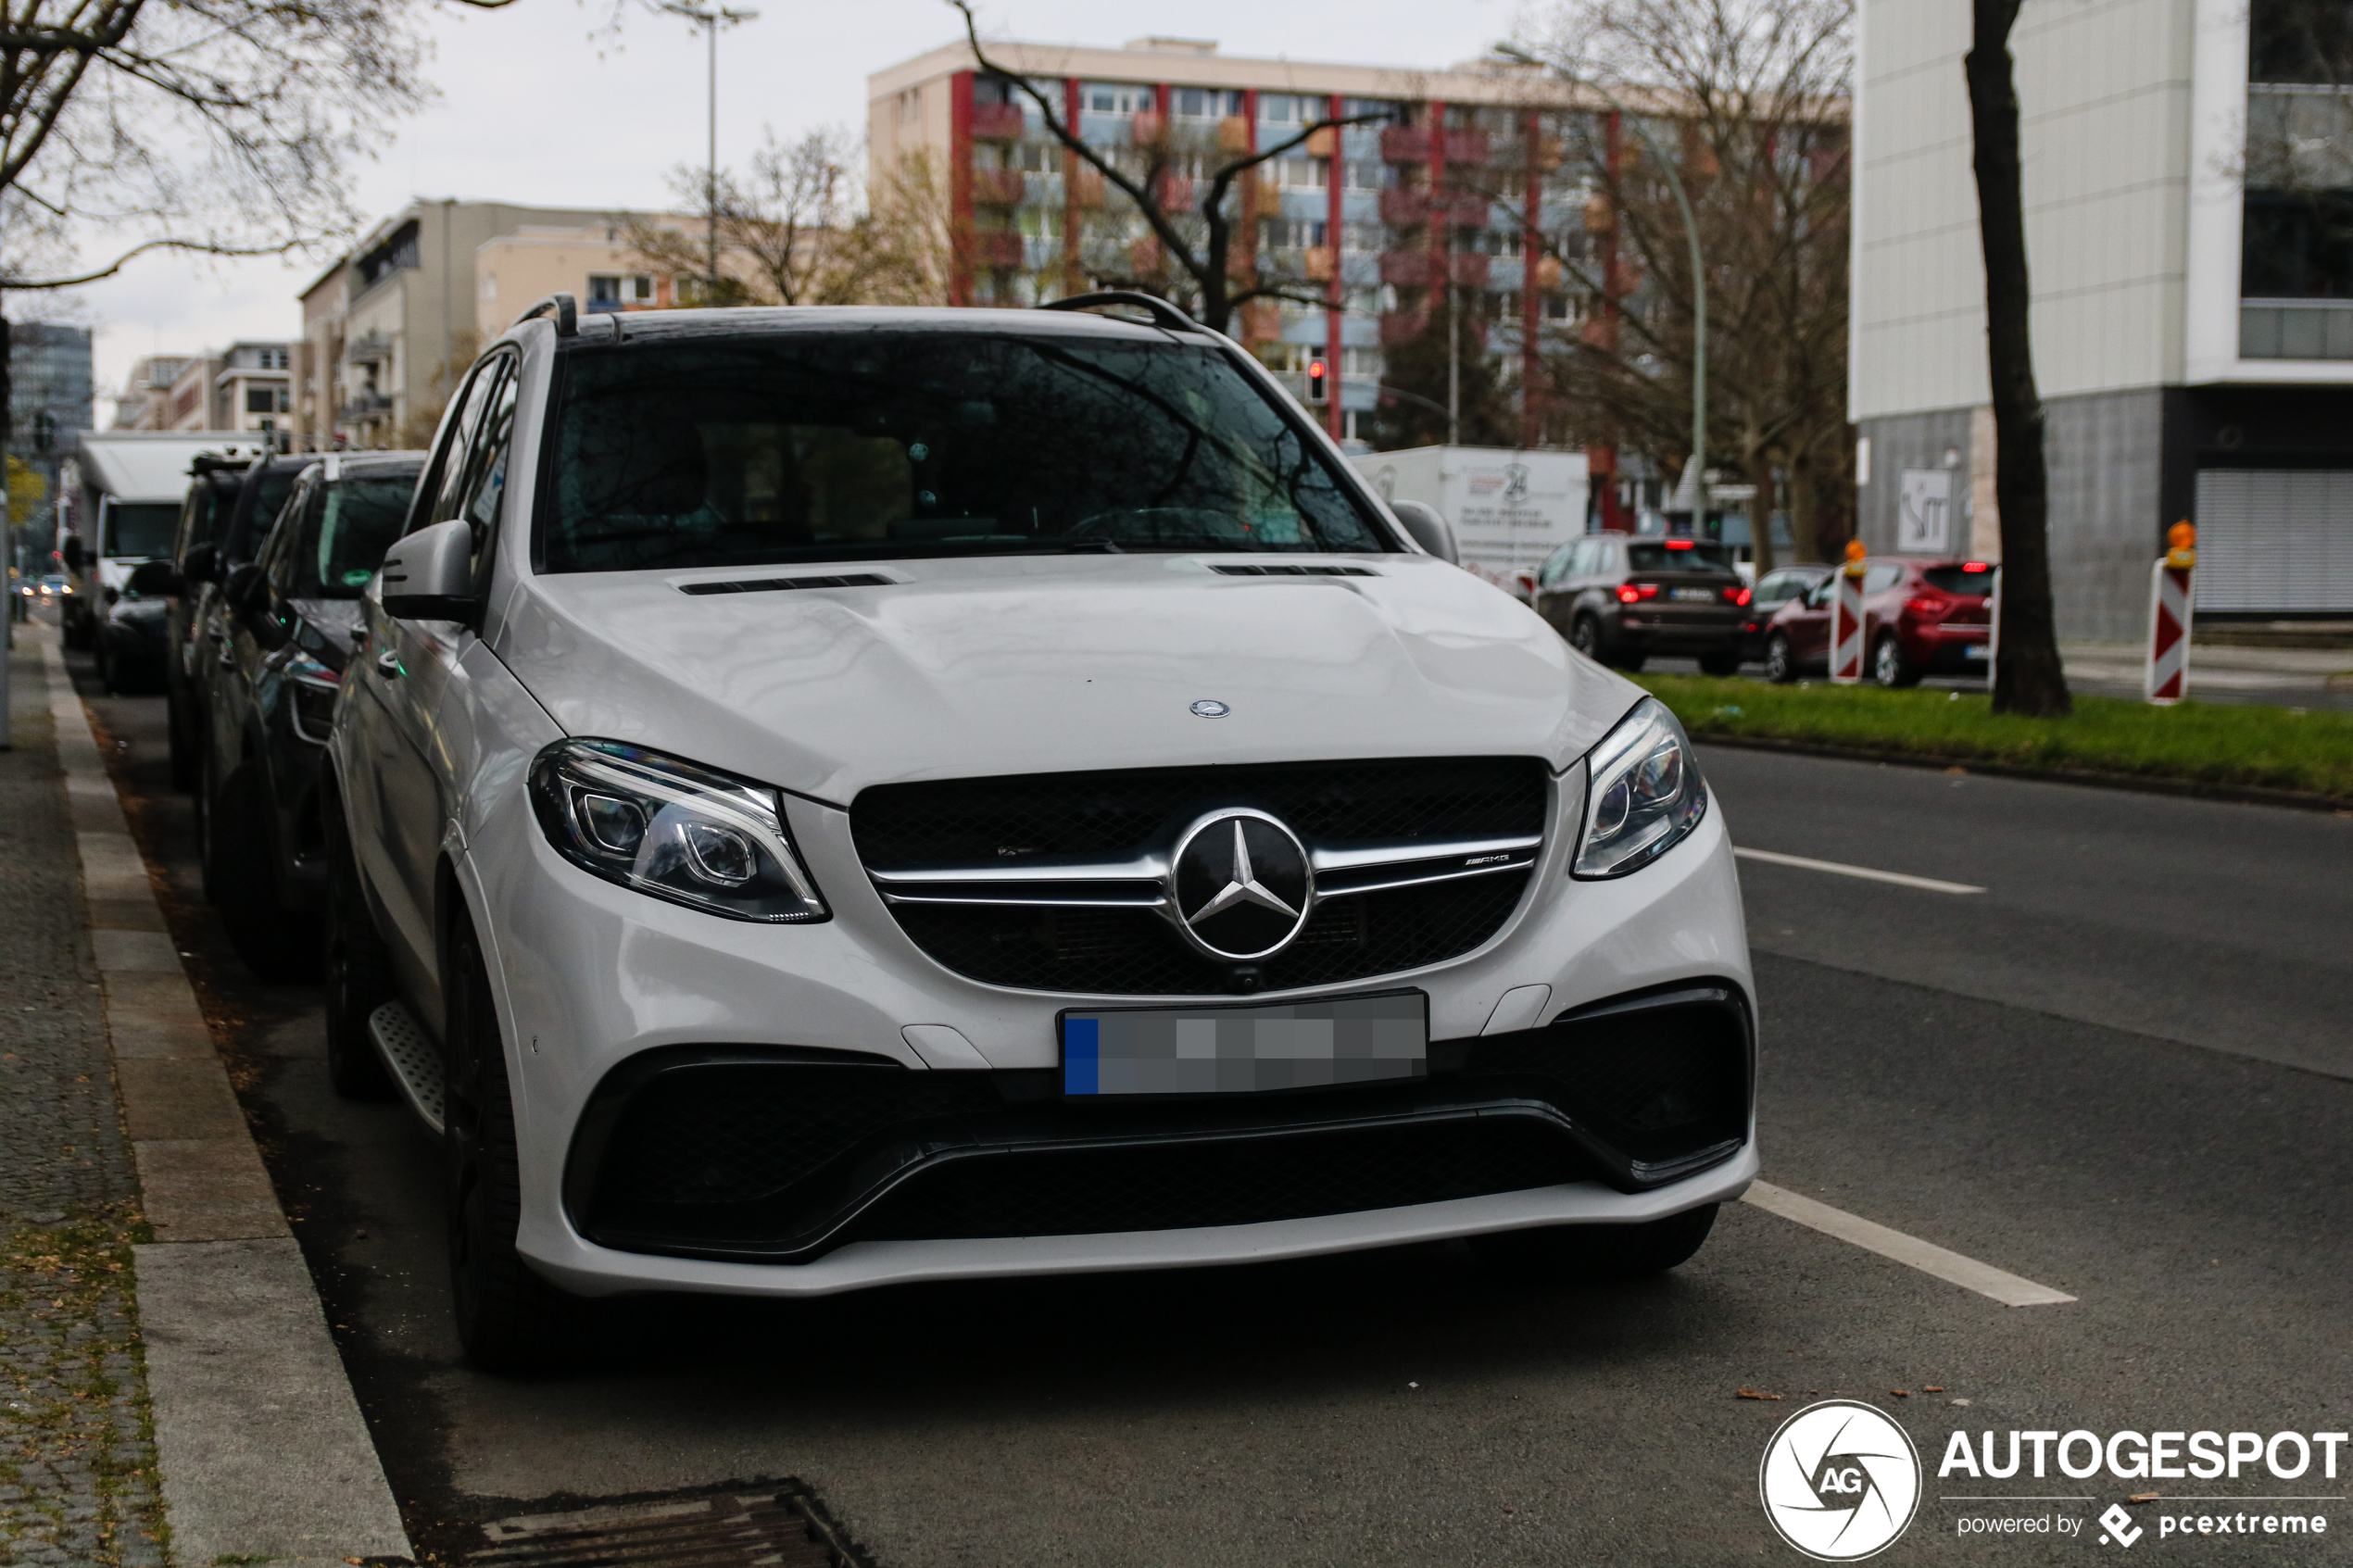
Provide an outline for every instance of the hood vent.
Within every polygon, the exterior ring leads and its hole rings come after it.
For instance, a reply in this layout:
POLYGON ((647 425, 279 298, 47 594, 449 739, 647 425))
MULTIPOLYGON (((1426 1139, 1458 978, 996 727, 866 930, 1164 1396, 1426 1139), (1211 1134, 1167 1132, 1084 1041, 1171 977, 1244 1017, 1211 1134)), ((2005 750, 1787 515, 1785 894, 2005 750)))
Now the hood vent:
POLYGON ((1380 574, 1370 568, 1350 565, 1302 564, 1210 563, 1210 570, 1215 573, 1239 576, 1375 577, 1380 574))
POLYGON ((893 585, 896 579, 875 573, 849 574, 695 583, 679 585, 681 593, 698 596, 713 595, 811 589, 893 585))

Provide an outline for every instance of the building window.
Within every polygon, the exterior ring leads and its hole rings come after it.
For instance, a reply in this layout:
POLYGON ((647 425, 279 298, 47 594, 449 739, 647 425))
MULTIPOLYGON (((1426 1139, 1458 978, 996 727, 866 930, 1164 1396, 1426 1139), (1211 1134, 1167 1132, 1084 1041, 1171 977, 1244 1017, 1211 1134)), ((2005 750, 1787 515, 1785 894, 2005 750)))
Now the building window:
POLYGON ((1277 186, 1287 189, 1326 189, 1329 176, 1329 160, 1323 158, 1289 157, 1271 160, 1269 166, 1272 179, 1277 186))
POLYGON ((1130 115, 1156 108, 1156 94, 1152 88, 1114 83, 1090 83, 1084 88, 1084 98, 1088 113, 1130 115))
POLYGON ((1176 88, 1171 91, 1171 116, 1177 119, 1214 120, 1239 115, 1242 111, 1242 95, 1239 92, 1194 88, 1176 88))
POLYGON ((1311 123, 1320 118, 1325 100, 1313 96, 1261 93, 1257 100, 1259 119, 1264 124, 1311 123))
POLYGON ((623 280, 620 276, 592 274, 587 277, 587 307, 592 310, 613 310, 621 307, 623 280))
POLYGON ((1290 250, 1320 247, 1326 243, 1327 226, 1325 221, 1290 219, 1263 220, 1261 230, 1262 248, 1272 250, 1290 250))
POLYGON ((1393 186, 1396 182, 1397 171, 1395 167, 1378 160, 1346 160, 1343 169, 1344 188, 1351 191, 1375 192, 1393 186))
POLYGON ((918 122, 921 115, 921 89, 910 89, 901 93, 898 99, 898 119, 900 125, 909 125, 918 122))

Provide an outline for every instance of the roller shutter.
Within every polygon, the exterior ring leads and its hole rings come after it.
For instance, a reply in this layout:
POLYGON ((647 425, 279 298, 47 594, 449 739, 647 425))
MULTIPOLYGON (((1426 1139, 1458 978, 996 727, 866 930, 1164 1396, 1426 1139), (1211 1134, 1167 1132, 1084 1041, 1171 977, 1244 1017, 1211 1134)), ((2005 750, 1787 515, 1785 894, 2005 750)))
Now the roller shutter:
POLYGON ((2201 612, 2353 612, 2353 470, 2217 469, 2197 473, 2196 604, 2201 612))

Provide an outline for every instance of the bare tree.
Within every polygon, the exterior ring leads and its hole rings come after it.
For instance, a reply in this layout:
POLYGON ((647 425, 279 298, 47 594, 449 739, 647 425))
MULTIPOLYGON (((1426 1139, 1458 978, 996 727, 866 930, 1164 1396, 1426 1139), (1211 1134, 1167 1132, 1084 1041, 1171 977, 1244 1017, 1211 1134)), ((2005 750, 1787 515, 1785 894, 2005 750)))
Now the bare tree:
POLYGON ((1985 274, 1989 379, 1996 441, 1995 493, 2003 550, 1999 647, 1993 710, 2055 719, 2071 713, 2071 700, 2057 645, 2047 543, 2048 479, 2045 442, 2045 418, 2033 371, 2029 325, 2031 296, 2022 203, 2019 107, 2008 40, 2020 0, 1973 0, 1974 37, 1965 66, 1973 125, 1975 171, 1985 274))
MULTIPOLYGON (((681 166, 669 179, 685 209, 704 220, 715 216, 721 253, 741 263, 733 272, 723 264, 713 304, 820 305, 851 303, 860 292, 851 233, 858 195, 849 139, 841 131, 820 128, 787 145, 769 129, 745 176, 681 166)), ((646 216, 633 216, 625 226, 626 238, 635 255, 654 270, 699 279, 708 266, 705 234, 663 227, 646 216)))
POLYGON ((981 43, 970 0, 948 0, 963 16, 969 45, 981 71, 1013 87, 1034 105, 1049 135, 1130 206, 1150 242, 1151 267, 1134 266, 1137 246, 1126 247, 1127 266, 1088 270, 1101 282, 1182 298, 1199 320, 1214 330, 1227 331, 1236 311, 1257 300, 1285 300, 1315 306, 1327 304, 1326 292, 1303 277, 1289 277, 1262 265, 1249 229, 1245 185, 1267 162, 1301 149, 1320 132, 1389 119, 1387 111, 1315 119, 1266 148, 1242 152, 1186 145, 1166 129, 1111 153, 1086 143, 1048 92, 991 60, 981 43))
MULTIPOLYGON (((1818 554, 1813 474, 1843 464, 1847 322, 1848 97, 1853 62, 1850 0, 1571 0, 1554 10, 1541 37, 1513 55, 1543 59, 1570 90, 1555 198, 1584 194, 1585 222, 1571 232, 1528 232, 1522 249, 1552 267, 1586 308, 1545 346, 1548 373, 1560 400, 1598 427, 1584 433, 1633 446, 1667 469, 1729 458, 1751 482, 1750 529, 1760 571, 1775 564, 1770 521, 1786 471, 1793 546, 1802 557, 1818 554), (1685 217, 1651 144, 1675 158, 1706 265, 1708 429, 1730 436, 1730 451, 1689 452, 1694 362, 1694 292, 1685 217)), ((1496 190, 1497 204, 1517 213, 1525 207, 1496 190)))

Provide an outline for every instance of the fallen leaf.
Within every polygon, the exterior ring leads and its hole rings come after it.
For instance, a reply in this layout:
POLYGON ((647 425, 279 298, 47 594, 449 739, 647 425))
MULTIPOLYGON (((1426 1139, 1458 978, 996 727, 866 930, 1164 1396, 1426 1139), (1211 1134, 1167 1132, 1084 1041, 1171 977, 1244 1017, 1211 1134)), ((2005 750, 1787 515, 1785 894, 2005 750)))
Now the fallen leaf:
POLYGON ((1892 1397, 1902 1398, 1908 1398, 1910 1393, 1906 1390, 1897 1389, 1892 1389, 1888 1391, 1892 1397))
POLYGON ((1945 1391, 1944 1386, 1923 1384, 1923 1393, 1942 1393, 1945 1391))
POLYGON ((1743 1388, 1736 1391, 1736 1399, 1774 1401, 1781 1400, 1786 1397, 1780 1394, 1743 1388))
POLYGON ((2133 1503, 2141 1503, 2158 1500, 2161 1495, 2157 1492, 2147 1492, 2130 1495, 2127 1500, 2133 1503))

